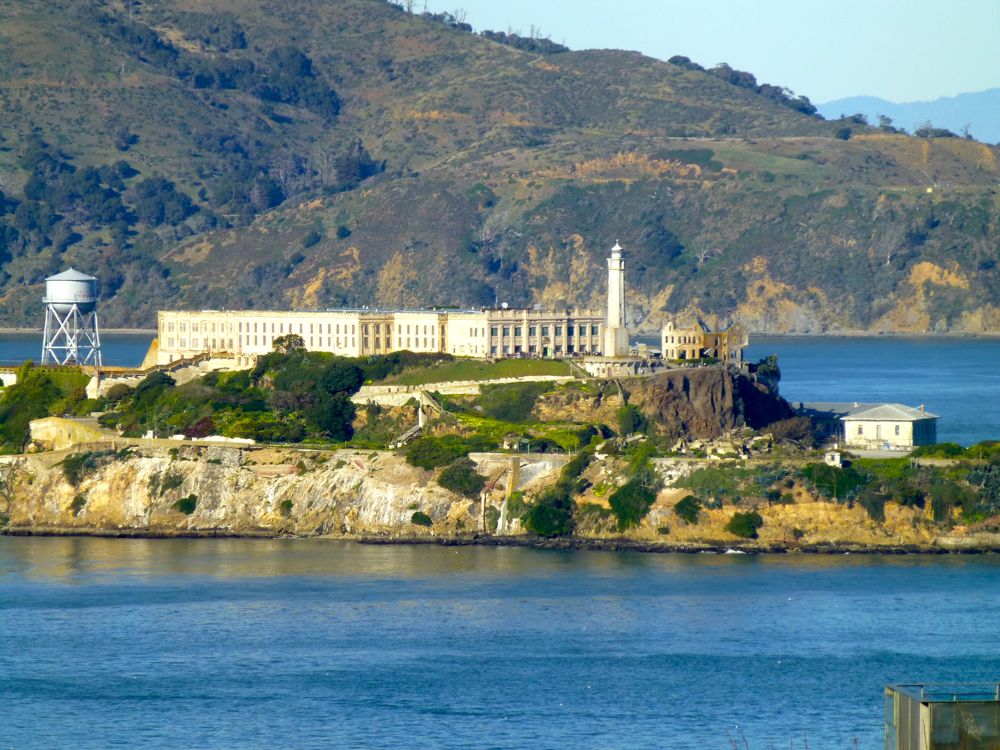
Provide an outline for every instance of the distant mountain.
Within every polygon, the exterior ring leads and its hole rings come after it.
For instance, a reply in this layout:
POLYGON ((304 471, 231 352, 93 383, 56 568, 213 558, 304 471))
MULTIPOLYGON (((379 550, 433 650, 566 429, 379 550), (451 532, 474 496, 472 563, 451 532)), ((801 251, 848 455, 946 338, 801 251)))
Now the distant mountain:
POLYGON ((818 105, 819 112, 828 119, 835 119, 843 115, 864 114, 873 125, 878 124, 877 115, 882 114, 892 118, 894 125, 912 132, 923 124, 929 121, 933 126, 961 133, 967 125, 973 137, 981 142, 1000 143, 1000 87, 987 90, 927 101, 896 103, 875 97, 863 96, 844 98, 818 105))
POLYGON ((1000 331, 1000 149, 954 136, 921 138, 813 116, 810 102, 724 65, 707 70, 680 56, 664 62, 621 50, 572 50, 508 34, 478 34, 448 14, 412 14, 384 0, 10 0, 0 7, 0 325, 40 324, 44 276, 70 266, 97 275, 102 285, 102 322, 109 325, 152 325, 158 308, 321 308, 344 305, 527 305, 601 307, 604 303, 607 249, 620 238, 628 256, 629 321, 649 331, 675 313, 733 316, 755 331, 1000 331))

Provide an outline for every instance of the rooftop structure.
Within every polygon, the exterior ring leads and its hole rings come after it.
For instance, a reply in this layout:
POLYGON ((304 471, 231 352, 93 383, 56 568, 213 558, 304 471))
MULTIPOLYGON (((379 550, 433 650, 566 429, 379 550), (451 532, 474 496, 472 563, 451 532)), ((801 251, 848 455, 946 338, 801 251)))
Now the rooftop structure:
POLYGON ((935 684, 891 685, 885 687, 885 750, 993 750, 1000 747, 1000 683, 982 684, 935 684))

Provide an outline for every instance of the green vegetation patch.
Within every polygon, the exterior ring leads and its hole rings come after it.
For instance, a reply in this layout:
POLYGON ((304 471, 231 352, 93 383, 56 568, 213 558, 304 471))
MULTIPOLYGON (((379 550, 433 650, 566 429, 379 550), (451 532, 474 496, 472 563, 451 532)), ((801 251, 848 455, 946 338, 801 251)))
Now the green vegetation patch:
POLYGON ((674 513, 688 524, 693 525, 697 524, 699 515, 702 505, 700 501, 693 495, 687 495, 674 505, 674 513))
POLYGON ((764 522, 762 516, 755 511, 736 512, 726 524, 725 530, 741 538, 748 539, 756 539, 758 536, 758 530, 762 527, 764 522))
POLYGON ((529 420, 538 397, 552 388, 552 384, 544 382, 526 382, 520 383, 482 385, 480 394, 473 403, 487 416, 491 418, 512 423, 521 423, 529 420))
POLYGON ((172 507, 179 512, 185 515, 189 515, 193 514, 197 506, 197 495, 191 494, 184 497, 175 502, 172 507))
POLYGON ((432 520, 428 514, 418 510, 413 513, 411 517, 411 524, 427 527, 432 526, 432 520))
POLYGON ((384 382, 393 384, 410 385, 422 385, 454 381, 478 381, 505 378, 548 375, 568 376, 572 374, 568 363, 559 360, 505 359, 492 362, 477 360, 456 359, 452 361, 421 368, 407 370, 398 375, 386 378, 384 382))
POLYGON ((450 464, 471 452, 488 450, 495 447, 495 443, 480 436, 465 437, 451 434, 439 437, 431 436, 424 436, 410 443, 405 450, 405 458, 411 465, 430 470, 450 464))
POLYGON ((456 493, 472 499, 478 498, 486 482, 487 478, 477 472, 474 462, 467 458, 462 458, 443 469, 437 479, 437 483, 441 486, 456 493))
POLYGON ((26 362, 17 372, 17 383, 0 391, 0 453, 19 453, 31 438, 29 424, 32 420, 65 413, 76 413, 76 408, 87 401, 84 407, 87 412, 94 410, 94 402, 88 402, 84 389, 91 378, 77 368, 44 369, 35 367, 26 362))

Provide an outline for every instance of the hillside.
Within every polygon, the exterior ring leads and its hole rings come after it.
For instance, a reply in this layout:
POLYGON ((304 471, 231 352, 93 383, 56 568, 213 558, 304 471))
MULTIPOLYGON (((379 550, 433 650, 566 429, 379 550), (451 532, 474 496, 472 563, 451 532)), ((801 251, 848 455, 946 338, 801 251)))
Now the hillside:
POLYGON ((692 310, 738 316, 756 331, 980 331, 997 329, 997 149, 962 138, 919 139, 842 121, 827 122, 692 66, 668 63, 621 51, 531 51, 473 34, 448 19, 412 16, 382 0, 162 1, 85 3, 21 0, 0 7, 0 190, 0 325, 38 324, 43 276, 70 263, 100 276, 106 298, 102 316, 108 325, 150 325, 159 306, 232 307, 529 303, 601 305, 606 249, 618 237, 629 252, 630 314, 637 327, 652 328, 669 312, 692 310))

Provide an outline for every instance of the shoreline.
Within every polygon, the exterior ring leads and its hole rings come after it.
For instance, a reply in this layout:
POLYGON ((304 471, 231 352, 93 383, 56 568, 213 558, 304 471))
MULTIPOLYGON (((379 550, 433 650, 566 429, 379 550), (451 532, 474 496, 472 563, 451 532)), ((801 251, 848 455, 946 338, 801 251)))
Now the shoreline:
POLYGON ((263 530, 231 531, 223 529, 105 529, 94 527, 35 527, 17 526, 0 529, 0 537, 62 537, 159 540, 174 539, 232 539, 349 542, 375 546, 397 545, 455 547, 515 547, 564 551, 637 552, 655 554, 719 554, 782 555, 786 554, 835 555, 865 554, 876 555, 972 555, 1000 553, 1000 544, 993 544, 947 547, 936 545, 870 545, 855 543, 793 544, 764 544, 717 542, 673 544, 627 539, 610 538, 511 536, 474 535, 445 537, 363 534, 300 536, 263 530))

